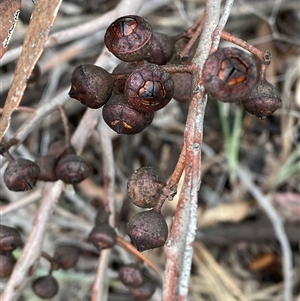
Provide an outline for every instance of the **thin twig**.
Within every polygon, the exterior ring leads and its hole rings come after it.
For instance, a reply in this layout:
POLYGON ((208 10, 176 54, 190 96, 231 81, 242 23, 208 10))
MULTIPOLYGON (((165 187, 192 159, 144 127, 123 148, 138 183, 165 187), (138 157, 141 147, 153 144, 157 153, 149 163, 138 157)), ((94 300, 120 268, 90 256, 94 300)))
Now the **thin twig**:
POLYGON ((292 301, 292 252, 287 235, 286 234, 282 220, 282 219, 275 209, 266 197, 259 188, 259 187, 255 185, 248 173, 240 166, 237 169, 237 174, 240 179, 243 183, 249 190, 269 218, 273 226, 276 235, 279 242, 281 246, 282 254, 282 259, 284 283, 284 301, 292 301))
MULTIPOLYGON (((115 168, 113 150, 111 137, 108 131, 110 129, 106 124, 103 119, 100 119, 98 129, 101 145, 104 166, 103 170, 105 182, 105 195, 104 200, 105 206, 105 210, 110 213, 109 221, 111 226, 115 226, 115 196, 114 192, 115 188, 115 168)), ((92 291, 92 301, 101 301, 104 294, 104 290, 107 290, 105 279, 106 279, 106 272, 109 261, 111 250, 105 250, 100 253, 97 271, 92 291)))
POLYGON ((0 216, 2 217, 7 214, 20 209, 21 208, 26 206, 38 200, 42 195, 42 189, 35 189, 30 193, 20 199, 19 200, 0 207, 0 216))
POLYGON ((201 176, 201 165, 200 161, 201 157, 201 150, 203 131, 203 126, 204 112, 206 104, 206 96, 201 81, 201 75, 203 66, 210 52, 212 41, 212 34, 218 24, 219 18, 221 1, 206 1, 206 15, 202 35, 193 61, 196 65, 193 75, 193 93, 190 105, 185 131, 186 154, 184 183, 180 195, 169 238, 166 246, 167 260, 165 274, 165 279, 163 289, 163 301, 180 301, 187 300, 188 288, 192 257, 192 243, 195 239, 197 215, 197 192, 200 186, 201 176))
POLYGON ((227 0, 222 14, 218 24, 213 34, 213 43, 211 48, 211 52, 215 52, 217 49, 219 45, 221 36, 225 26, 229 17, 234 0, 227 0))

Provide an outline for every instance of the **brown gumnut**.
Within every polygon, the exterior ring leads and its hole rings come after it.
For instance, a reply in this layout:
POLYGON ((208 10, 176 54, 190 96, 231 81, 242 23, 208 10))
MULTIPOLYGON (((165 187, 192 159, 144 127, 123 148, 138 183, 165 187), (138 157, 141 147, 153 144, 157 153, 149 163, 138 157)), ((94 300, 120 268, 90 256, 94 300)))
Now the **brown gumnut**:
POLYGON ((154 284, 150 280, 146 280, 141 286, 133 288, 130 288, 130 294, 135 300, 140 301, 145 301, 151 298, 155 291, 155 287, 154 284))
POLYGON ((147 54, 150 49, 151 45, 150 43, 152 35, 152 28, 150 24, 143 18, 135 15, 128 15, 119 18, 112 23, 107 29, 105 34, 104 39, 105 44, 109 51, 113 53, 116 57, 123 61, 129 62, 143 60, 147 54))
POLYGON ((146 250, 157 248, 164 246, 168 236, 168 228, 165 220, 161 213, 157 212, 152 210, 140 212, 133 216, 128 223, 127 226, 126 232, 136 247, 138 251, 142 252, 146 250))
POLYGON ((38 175, 38 179, 42 181, 53 182, 57 180, 56 172, 55 172, 57 161, 57 157, 56 159, 54 155, 45 155, 47 156, 43 156, 36 158, 35 163, 39 166, 40 170, 39 177, 38 175))
POLYGON ((180 103, 189 101, 191 97, 192 93, 192 75, 189 73, 172 73, 171 76, 173 80, 174 84, 174 91, 173 98, 180 103))
POLYGON ((165 34, 157 32, 154 32, 151 39, 151 47, 149 51, 149 52, 145 58, 145 60, 151 63, 159 65, 164 65, 171 60, 172 57, 175 51, 174 42, 172 38, 165 34))
POLYGON ((96 248, 100 251, 103 249, 111 248, 116 244, 117 236, 115 229, 108 224, 101 224, 94 227, 89 235, 88 239, 93 243, 96 248))
POLYGON ((75 184, 79 183, 88 177, 89 173, 89 168, 86 162, 82 157, 78 156, 75 154, 70 154, 63 156, 58 162, 56 168, 56 174, 57 178, 68 184, 75 184))
POLYGON ((143 208, 150 208, 154 207, 162 193, 162 190, 166 184, 166 180, 162 174, 157 170, 152 167, 141 167, 134 172, 130 177, 127 184, 127 192, 128 196, 133 203, 137 206, 143 208))
POLYGON ((220 101, 233 103, 242 100, 249 96, 250 93, 256 84, 257 80, 257 69, 254 60, 244 51, 237 48, 227 47, 218 50, 210 55, 204 64, 202 76, 204 86, 208 93, 214 98, 220 101))
POLYGON ((281 97, 279 93, 274 86, 269 83, 265 78, 259 82, 253 90, 248 98, 242 101, 242 105, 245 110, 250 113, 261 119, 265 119, 269 115, 273 113, 280 107, 282 102, 281 97))
POLYGON ((22 242, 21 237, 18 231, 14 228, 0 224, 0 254, 2 254, 11 252, 23 243, 22 242))
POLYGON ((71 83, 71 88, 69 92, 69 96, 78 100, 83 104, 92 109, 97 109, 103 106, 107 102, 111 95, 113 87, 113 79, 110 73, 104 69, 100 67, 94 65, 88 64, 84 64, 86 65, 81 65, 75 68, 72 74, 71 83))
POLYGON ((48 299, 52 298, 57 294, 59 289, 59 285, 57 281, 52 275, 47 275, 49 276, 44 276, 36 278, 33 282, 32 285, 32 289, 35 294, 39 297, 43 299, 48 299))
MULTIPOLYGON (((135 69, 138 66, 137 62, 122 62, 116 66, 112 72, 113 75, 127 74, 127 76, 135 69)), ((126 80, 127 77, 126 78, 125 76, 121 78, 120 79, 116 78, 115 79, 113 87, 113 92, 116 94, 123 94, 124 92, 124 88, 126 80)))
POLYGON ((8 253, 9 254, 0 254, 0 278, 8 278, 11 274, 13 270, 16 260, 14 256, 12 254, 8 253))
POLYGON ((172 79, 168 72, 161 67, 157 65, 151 64, 145 64, 141 66, 136 68, 128 77, 125 83, 125 88, 124 93, 126 98, 131 106, 137 110, 144 112, 154 112, 162 108, 168 104, 172 98, 174 90, 174 84, 172 79))
POLYGON ((24 191, 33 189, 37 182, 40 171, 39 167, 33 162, 29 160, 23 158, 19 158, 11 161, 8 165, 4 173, 4 181, 8 189, 14 191, 24 191))
POLYGON ((113 95, 109 101, 105 105, 102 112, 103 118, 109 127, 119 134, 128 134, 126 135, 136 134, 140 132, 150 125, 154 117, 154 112, 141 112, 135 109, 129 104, 124 95, 113 95))
POLYGON ((119 278, 124 285, 128 287, 138 287, 142 285, 144 280, 142 271, 138 265, 133 263, 129 263, 131 264, 126 264, 121 267, 118 272, 118 274, 119 278))
POLYGON ((54 256, 53 256, 59 268, 66 270, 74 267, 77 263, 79 259, 79 251, 77 247, 72 245, 60 245, 55 248, 54 256))

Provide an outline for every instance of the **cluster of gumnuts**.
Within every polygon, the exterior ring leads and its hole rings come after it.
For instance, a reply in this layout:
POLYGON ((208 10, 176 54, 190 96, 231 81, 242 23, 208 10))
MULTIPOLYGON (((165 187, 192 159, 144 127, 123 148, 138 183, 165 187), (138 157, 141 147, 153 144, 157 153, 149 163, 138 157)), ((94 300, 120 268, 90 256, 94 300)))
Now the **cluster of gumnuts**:
MULTIPOLYGON (((175 49, 180 39, 153 31, 151 26, 144 18, 134 15, 129 15, 118 18, 107 28, 104 39, 105 44, 109 51, 122 61, 111 73, 98 66, 87 64, 76 67, 72 74, 71 83, 70 97, 77 99, 90 108, 97 109, 103 106, 102 116, 105 122, 115 131, 120 134, 135 134, 140 132, 152 123, 154 112, 161 109, 169 103, 172 98, 179 101, 188 101, 192 93, 192 69, 182 69, 183 65, 188 63, 180 62, 172 65, 176 60, 175 49)), ((244 109, 260 118, 264 118, 278 109, 281 103, 280 95, 276 90, 264 77, 259 79, 256 64, 253 58, 244 51, 238 48, 229 47, 219 49, 210 55, 203 68, 202 80, 207 92, 215 99, 226 102, 236 102, 241 101, 244 109)))
MULTIPOLYGON (((48 299, 56 295, 59 289, 59 286, 57 281, 52 274, 53 271, 60 269, 66 270, 74 267, 79 259, 79 250, 76 246, 70 245, 58 245, 55 249, 53 257, 43 251, 41 256, 47 259, 51 265, 48 275, 39 277, 33 280, 32 285, 32 289, 35 294, 41 298, 48 299)), ((19 231, 12 227, 0 224, 0 278, 8 278, 12 272, 17 259, 15 257, 12 252, 18 247, 22 246, 22 240, 19 231)))
MULTIPOLYGON (((178 39, 153 31, 151 25, 143 18, 133 15, 120 17, 108 27, 105 36, 105 46, 122 62, 110 73, 98 66, 87 64, 76 67, 72 74, 70 96, 78 100, 90 108, 95 109, 103 108, 102 112, 104 121, 115 131, 120 134, 137 134, 151 124, 155 112, 168 104, 172 98, 180 102, 189 100, 192 93, 192 68, 182 68, 183 64, 188 67, 189 61, 169 64, 177 62, 175 50, 178 39)), ((255 61, 252 57, 241 49, 229 47, 217 50, 208 57, 203 69, 202 80, 206 90, 211 97, 224 102, 241 102, 244 109, 260 118, 264 118, 279 108, 281 101, 278 91, 262 76, 259 77, 255 61)), ((166 197, 164 190, 167 181, 160 172, 151 167, 141 167, 130 176, 127 186, 128 197, 138 207, 148 209, 135 214, 128 223, 126 231, 132 242, 140 252, 164 246, 168 236, 168 226, 160 211, 166 197)), ((76 154, 69 141, 54 143, 46 156, 37 158, 35 162, 22 158, 14 159, 9 152, 10 144, 0 143, 0 152, 9 162, 4 174, 4 181, 8 189, 15 191, 25 191, 33 188, 38 181, 55 181, 59 179, 69 184, 79 183, 88 176, 89 168, 84 159, 76 154)), ((53 257, 43 252, 42 256, 49 260, 51 267, 47 276, 36 278, 31 285, 33 290, 40 298, 51 298, 57 294, 59 286, 52 274, 53 270, 74 268, 78 260, 79 250, 74 246, 63 245, 56 248, 53 257)), ((154 285, 144 272, 140 265, 135 263, 122 266, 119 271, 119 278, 124 285, 128 287, 132 296, 138 300, 146 300, 151 297, 155 289, 154 285)), ((4 278, 9 277, 16 261, 12 253, 15 248, 21 245, 21 237, 17 230, 0 224, 0 276, 4 278)), ((99 251, 113 247, 117 242, 117 233, 109 223, 109 212, 101 207, 97 212, 93 228, 87 238, 99 251)))
POLYGON ((15 159, 9 152, 10 146, 16 142, 11 140, 10 143, 0 143, 0 154, 8 160, 8 164, 3 175, 4 182, 8 189, 12 191, 25 191, 33 189, 38 181, 43 181, 52 182, 60 180, 67 184, 75 184, 79 183, 89 176, 89 167, 85 160, 80 156, 76 155, 75 151, 71 144, 67 143, 64 141, 59 141, 52 144, 47 155, 36 158, 35 162, 24 158, 19 158, 15 159))
MULTIPOLYGON (((182 62, 177 60, 175 52, 177 43, 180 39, 160 33, 153 32, 151 25, 142 17, 134 15, 129 15, 118 18, 107 28, 104 39, 105 44, 109 51, 122 61, 111 73, 98 66, 87 64, 76 67, 72 74, 70 96, 78 100, 89 108, 96 109, 103 107, 102 114, 104 121, 115 131, 120 134, 135 134, 140 132, 152 123, 155 112, 168 104, 172 98, 180 101, 188 101, 192 93, 192 69, 182 67, 194 64, 189 60, 182 62)), ((241 101, 244 109, 260 118, 264 118, 279 108, 281 101, 279 94, 273 86, 266 80, 262 62, 259 71, 253 57, 239 48, 228 47, 219 49, 210 55, 203 66, 202 81, 207 92, 211 97, 220 101, 232 103, 241 101)), ((139 251, 160 247, 164 245, 168 234, 168 229, 165 221, 160 212, 161 202, 157 205, 166 182, 159 172, 150 167, 138 169, 130 178, 128 182, 128 196, 139 207, 152 209, 138 213, 129 222, 127 226, 127 233, 139 251)))
MULTIPOLYGON (((104 39, 106 47, 118 58, 123 61, 110 73, 98 66, 87 64, 76 67, 72 74, 71 83, 70 97, 74 98, 90 108, 97 109, 103 106, 103 119, 113 130, 120 134, 137 134, 150 125, 154 117, 154 113, 168 104, 172 98, 188 100, 188 95, 191 90, 191 80, 189 81, 188 93, 184 93, 180 86, 182 80, 179 73, 173 76, 163 68, 170 61, 174 54, 175 44, 175 39, 163 33, 153 32, 151 25, 144 18, 134 15, 120 17, 107 28, 104 39)), ((187 78, 191 79, 191 74, 186 74, 187 78)))
POLYGON ((50 299, 54 297, 58 293, 59 289, 59 283, 57 279, 53 275, 53 271, 60 270, 58 269, 67 270, 75 267, 79 259, 80 253, 80 249, 74 245, 63 244, 56 246, 53 257, 46 252, 42 252, 41 256, 48 260, 50 264, 49 273, 44 276, 40 276, 34 279, 31 284, 32 290, 36 295, 43 299, 50 299))

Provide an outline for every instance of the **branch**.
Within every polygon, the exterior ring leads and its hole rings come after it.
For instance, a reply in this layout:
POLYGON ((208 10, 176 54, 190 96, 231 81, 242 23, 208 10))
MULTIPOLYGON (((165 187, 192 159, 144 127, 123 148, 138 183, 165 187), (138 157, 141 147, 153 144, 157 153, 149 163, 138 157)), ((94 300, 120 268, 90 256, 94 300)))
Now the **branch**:
POLYGON ((185 131, 186 156, 184 184, 180 196, 166 248, 167 260, 165 274, 165 279, 163 289, 163 301, 180 301, 187 300, 188 288, 192 258, 192 243, 195 238, 196 230, 198 194, 201 178, 201 151, 203 131, 203 126, 204 112, 206 104, 206 96, 204 88, 201 82, 201 75, 203 66, 210 52, 212 41, 212 34, 218 23, 220 12, 220 7, 221 1, 216 1, 208 0, 206 4, 206 13, 203 32, 193 61, 196 65, 193 75, 193 94, 190 105, 185 131))

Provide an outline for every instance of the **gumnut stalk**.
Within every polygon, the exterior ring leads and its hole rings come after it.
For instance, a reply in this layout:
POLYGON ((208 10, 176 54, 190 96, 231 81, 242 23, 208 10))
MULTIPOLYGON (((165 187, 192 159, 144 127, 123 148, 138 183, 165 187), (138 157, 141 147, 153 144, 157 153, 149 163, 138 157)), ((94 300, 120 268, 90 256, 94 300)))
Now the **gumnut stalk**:
POLYGON ((136 247, 138 251, 142 252, 146 250, 157 248, 164 246, 168 236, 168 227, 164 218, 160 212, 155 211, 153 209, 146 211, 140 212, 133 216, 130 220, 127 225, 126 231, 133 243, 136 247))
POLYGON ((204 64, 202 76, 204 86, 208 93, 214 98, 220 101, 233 103, 232 102, 241 101, 249 96, 257 81, 257 70, 256 65, 252 57, 242 50, 235 48, 230 47, 219 49, 210 55, 204 64))
POLYGON ((259 82, 253 90, 248 98, 242 101, 242 105, 245 110, 250 113, 261 119, 265 119, 269 115, 273 113, 280 107, 282 102, 281 97, 279 93, 274 86, 269 83, 265 78, 259 82))
POLYGON ((137 206, 143 208, 150 208, 154 207, 162 193, 162 189, 166 186, 166 180, 162 174, 157 170, 152 167, 141 167, 134 172, 130 177, 127 184, 127 192, 128 196, 133 203, 137 206))

